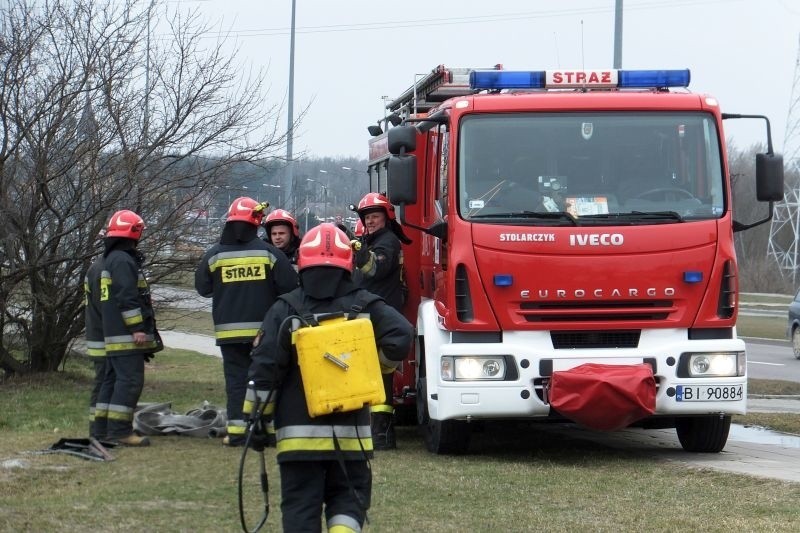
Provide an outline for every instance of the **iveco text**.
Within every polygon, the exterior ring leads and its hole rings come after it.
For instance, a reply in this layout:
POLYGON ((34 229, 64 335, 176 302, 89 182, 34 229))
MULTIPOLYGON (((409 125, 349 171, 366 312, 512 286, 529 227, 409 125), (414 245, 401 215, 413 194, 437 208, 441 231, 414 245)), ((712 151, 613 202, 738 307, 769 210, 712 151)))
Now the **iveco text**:
POLYGON ((624 242, 624 235, 617 233, 612 234, 606 233, 600 234, 577 234, 569 236, 569 240, 570 246, 621 246, 624 242))

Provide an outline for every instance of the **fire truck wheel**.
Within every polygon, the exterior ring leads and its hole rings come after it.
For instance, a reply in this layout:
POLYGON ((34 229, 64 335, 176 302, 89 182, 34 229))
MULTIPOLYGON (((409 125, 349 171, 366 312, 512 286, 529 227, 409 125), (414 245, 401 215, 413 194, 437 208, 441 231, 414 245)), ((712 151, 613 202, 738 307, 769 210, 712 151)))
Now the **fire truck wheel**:
POLYGON ((428 424, 422 428, 423 429, 427 448, 430 452, 437 454, 448 454, 457 455, 466 453, 467 451, 471 434, 471 430, 466 421, 452 420, 446 420, 442 421, 433 419, 429 419, 428 424))
POLYGON ((718 453, 724 448, 727 441, 731 423, 731 416, 708 415, 696 417, 682 417, 676 419, 676 431, 683 449, 688 452, 711 453, 718 453))
POLYGON ((416 387, 417 389, 416 403, 417 423, 421 428, 427 425, 429 421, 429 415, 427 403, 427 393, 426 378, 423 376, 417 379, 416 387))
POLYGON ((435 454, 465 454, 468 448, 471 433, 471 429, 465 421, 447 420, 443 421, 431 419, 427 405, 428 397, 426 379, 422 375, 417 382, 417 415, 420 432, 423 436, 428 450, 435 454))
POLYGON ((415 406, 405 405, 397 405, 395 408, 395 426, 411 426, 416 425, 417 414, 415 406))

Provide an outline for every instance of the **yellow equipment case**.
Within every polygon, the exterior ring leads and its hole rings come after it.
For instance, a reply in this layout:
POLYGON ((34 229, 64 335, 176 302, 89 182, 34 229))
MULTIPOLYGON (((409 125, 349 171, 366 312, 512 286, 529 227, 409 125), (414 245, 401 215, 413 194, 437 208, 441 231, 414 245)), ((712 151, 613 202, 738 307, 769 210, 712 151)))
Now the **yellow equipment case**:
POLYGON ((296 349, 309 415, 313 417, 332 413, 357 410, 368 405, 379 405, 385 403, 385 398, 379 361, 372 323, 368 318, 355 318, 360 310, 377 297, 363 290, 350 312, 320 319, 319 323, 312 317, 302 315, 302 310, 295 305, 294 298, 286 294, 279 297, 290 303, 299 313, 305 324, 292 332, 292 341, 296 349))

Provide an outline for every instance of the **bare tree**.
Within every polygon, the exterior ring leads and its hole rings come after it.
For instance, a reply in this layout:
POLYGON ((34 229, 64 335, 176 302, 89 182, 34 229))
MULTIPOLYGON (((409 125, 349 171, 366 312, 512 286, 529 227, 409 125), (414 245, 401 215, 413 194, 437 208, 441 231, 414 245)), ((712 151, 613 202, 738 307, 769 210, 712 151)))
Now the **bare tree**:
POLYGON ((6 373, 56 370, 64 359, 70 345, 83 332, 83 277, 92 258, 101 250, 98 235, 115 209, 132 209, 143 217, 147 225, 140 247, 148 258, 146 267, 153 282, 194 268, 196 257, 181 251, 197 232, 199 214, 207 210, 217 188, 226 183, 231 167, 244 163, 262 165, 276 155, 285 139, 276 131, 279 107, 267 104, 264 72, 242 75, 234 54, 225 54, 224 39, 210 38, 211 31, 195 12, 169 12, 157 2, 138 0, 51 0, 44 2, 13 0, 0 34, 0 285, 0 366, 6 373), (159 28, 157 38, 151 32, 151 26, 159 28))

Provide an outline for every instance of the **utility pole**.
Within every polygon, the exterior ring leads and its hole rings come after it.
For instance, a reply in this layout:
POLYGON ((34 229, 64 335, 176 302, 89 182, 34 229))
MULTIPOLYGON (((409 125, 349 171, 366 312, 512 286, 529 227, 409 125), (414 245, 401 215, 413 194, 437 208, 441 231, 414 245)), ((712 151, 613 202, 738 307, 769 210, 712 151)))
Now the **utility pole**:
POLYGON ((330 184, 330 176, 327 170, 320 169, 320 173, 325 174, 326 178, 327 185, 323 185, 320 181, 319 183, 322 188, 323 186, 324 198, 323 221, 327 221, 328 215, 328 188, 330 184))
POLYGON ((288 97, 287 153, 286 154, 286 170, 282 186, 285 192, 286 204, 285 208, 289 209, 289 201, 293 187, 293 174, 294 170, 293 153, 293 103, 294 81, 294 62, 295 40, 296 0, 292 0, 291 23, 290 49, 289 72, 288 97))
POLYGON ((307 233, 308 229, 309 207, 308 206, 308 187, 306 187, 305 200, 305 223, 304 234, 307 233))
POLYGON ((614 38, 614 48, 613 69, 622 69, 622 44, 623 22, 623 0, 615 0, 615 15, 614 38))
MULTIPOLYGON (((774 259, 784 279, 790 279, 793 286, 796 285, 800 258, 800 189, 795 185, 785 188, 784 198, 782 202, 777 202, 774 206, 774 214, 771 222, 767 253, 768 257, 774 259)), ((800 45, 799 43, 794 70, 794 76, 786 125, 783 149, 784 155, 784 165, 787 173, 795 173, 800 171, 800 45)))

